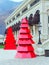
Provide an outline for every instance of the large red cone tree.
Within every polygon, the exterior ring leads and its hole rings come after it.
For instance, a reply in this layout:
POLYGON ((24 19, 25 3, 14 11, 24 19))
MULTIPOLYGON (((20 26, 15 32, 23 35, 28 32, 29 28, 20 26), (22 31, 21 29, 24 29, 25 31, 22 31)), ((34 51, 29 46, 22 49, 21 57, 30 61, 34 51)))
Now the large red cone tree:
POLYGON ((12 27, 9 27, 7 30, 6 39, 5 40, 4 49, 7 50, 12 50, 16 49, 16 42, 14 38, 14 36, 12 32, 12 27))
POLYGON ((34 52, 34 47, 33 49, 32 44, 34 44, 34 41, 32 39, 32 35, 31 37, 30 30, 28 24, 28 20, 25 18, 23 19, 22 20, 20 27, 18 39, 18 42, 17 53, 15 57, 18 58, 32 58, 36 57, 36 54, 34 52))

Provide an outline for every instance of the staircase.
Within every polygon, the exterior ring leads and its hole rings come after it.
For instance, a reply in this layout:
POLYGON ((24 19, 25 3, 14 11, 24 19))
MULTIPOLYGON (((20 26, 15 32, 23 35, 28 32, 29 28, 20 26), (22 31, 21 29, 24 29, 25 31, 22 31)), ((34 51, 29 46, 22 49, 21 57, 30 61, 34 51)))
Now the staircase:
POLYGON ((36 44, 34 45, 35 51, 36 54, 42 56, 40 55, 45 55, 45 50, 49 50, 49 39, 45 41, 41 44, 43 45, 36 44))
POLYGON ((46 49, 44 50, 49 50, 49 39, 45 41, 42 43, 42 48, 46 49))

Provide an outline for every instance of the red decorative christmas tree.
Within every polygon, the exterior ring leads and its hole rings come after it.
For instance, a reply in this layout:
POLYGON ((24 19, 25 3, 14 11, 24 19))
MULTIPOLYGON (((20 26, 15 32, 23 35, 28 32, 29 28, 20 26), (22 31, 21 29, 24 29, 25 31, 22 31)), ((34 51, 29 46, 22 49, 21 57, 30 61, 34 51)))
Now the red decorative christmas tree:
POLYGON ((18 58, 32 58, 36 57, 36 54, 34 52, 34 47, 33 49, 32 44, 34 44, 34 41, 31 39, 32 37, 30 33, 30 30, 28 25, 28 21, 25 17, 24 20, 23 18, 20 26, 19 35, 18 40, 19 38, 18 42, 17 53, 15 57, 18 58))
POLYGON ((12 32, 12 27, 9 27, 7 30, 6 38, 4 46, 5 51, 6 50, 12 50, 16 49, 16 42, 14 38, 14 36, 12 32))

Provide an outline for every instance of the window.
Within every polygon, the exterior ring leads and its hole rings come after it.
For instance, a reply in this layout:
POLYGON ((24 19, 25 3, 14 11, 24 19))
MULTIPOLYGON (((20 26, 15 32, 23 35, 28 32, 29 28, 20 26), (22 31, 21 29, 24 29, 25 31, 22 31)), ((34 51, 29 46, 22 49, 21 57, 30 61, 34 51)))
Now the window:
POLYGON ((22 14, 23 13, 27 10, 27 6, 24 10, 23 8, 22 14))
POLYGON ((8 26, 8 21, 7 24, 8 26))
POLYGON ((11 20, 8 22, 11 23, 11 20))
POLYGON ((13 20, 14 22, 15 18, 14 16, 12 20, 13 20))
POLYGON ((48 24, 49 22, 49 15, 48 17, 48 24))
POLYGON ((17 16, 18 18, 20 15, 20 13, 18 13, 17 16))
POLYGON ((36 3, 40 1, 41 0, 36 0, 29 5, 32 6, 36 4, 36 3))

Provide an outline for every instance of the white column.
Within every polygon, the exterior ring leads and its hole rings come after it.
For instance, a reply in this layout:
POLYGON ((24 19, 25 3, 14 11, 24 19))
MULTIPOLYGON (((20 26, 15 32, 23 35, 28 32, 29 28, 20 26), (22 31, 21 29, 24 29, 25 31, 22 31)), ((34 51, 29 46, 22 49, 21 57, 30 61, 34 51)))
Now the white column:
POLYGON ((15 32, 15 41, 17 37, 16 34, 16 30, 15 32))
POLYGON ((11 23, 13 21, 11 18, 11 23))
POLYGON ((19 31, 17 31, 17 39, 16 39, 18 42, 19 31))
POLYGON ((47 39, 48 31, 48 25, 47 27, 48 23, 47 14, 45 6, 45 1, 43 0, 41 0, 40 13, 40 21, 42 25, 42 28, 41 33, 43 34, 41 34, 44 39, 47 39))
POLYGON ((20 15, 22 15, 22 11, 20 11, 20 15))
POLYGON ((16 16, 15 14, 15 18, 16 20, 16 16))
POLYGON ((35 26, 33 26, 33 35, 35 35, 35 26))
POLYGON ((30 8, 30 4, 28 4, 28 10, 30 8))

